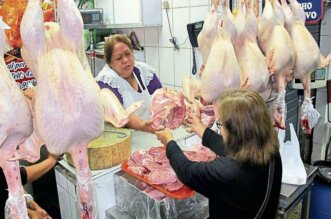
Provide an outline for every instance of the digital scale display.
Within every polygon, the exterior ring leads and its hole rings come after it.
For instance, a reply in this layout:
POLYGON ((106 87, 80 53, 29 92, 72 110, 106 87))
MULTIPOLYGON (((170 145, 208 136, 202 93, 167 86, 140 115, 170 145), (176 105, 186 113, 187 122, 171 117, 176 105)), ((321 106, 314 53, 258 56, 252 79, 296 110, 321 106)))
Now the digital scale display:
POLYGON ((99 23, 100 21, 100 14, 96 13, 95 14, 93 13, 89 14, 82 14, 83 22, 84 24, 99 23))
POLYGON ((102 25, 103 23, 103 11, 100 7, 100 9, 96 8, 98 9, 84 9, 80 10, 80 14, 81 13, 84 25, 85 26, 98 25, 102 25))
MULTIPOLYGON (((327 74, 327 68, 320 68, 313 72, 312 71, 311 78, 311 89, 320 88, 320 87, 324 87, 326 86, 327 74)), ((292 87, 295 89, 303 89, 303 87, 300 80, 298 79, 294 79, 292 83, 292 87)))

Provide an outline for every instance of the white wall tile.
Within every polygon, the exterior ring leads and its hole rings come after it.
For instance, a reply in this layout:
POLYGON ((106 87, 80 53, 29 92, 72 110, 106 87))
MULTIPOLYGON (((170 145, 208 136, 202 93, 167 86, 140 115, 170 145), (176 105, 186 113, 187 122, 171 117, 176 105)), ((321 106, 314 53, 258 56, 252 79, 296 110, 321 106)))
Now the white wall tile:
POLYGON ((182 7, 189 7, 189 0, 173 0, 173 8, 182 7))
MULTIPOLYGON (((171 39, 170 33, 168 21, 166 13, 166 10, 163 10, 162 13, 163 14, 162 25, 161 27, 158 27, 159 41, 159 47, 172 47, 172 45, 169 41, 170 37, 171 39)), ((171 30, 173 31, 173 16, 172 9, 169 9, 168 12, 169 17, 170 25, 171 30)))
POLYGON ((110 24, 114 24, 114 17, 113 4, 113 0, 99 0, 94 2, 96 3, 95 7, 98 8, 102 8, 103 10, 103 18, 104 24, 108 25, 110 24))
POLYGON ((141 46, 145 46, 145 33, 144 28, 134 28, 131 30, 135 32, 139 42, 141 46))
POLYGON ((190 7, 195 6, 203 6, 201 5, 207 6, 211 4, 210 0, 190 0, 190 7))
POLYGON ((174 52, 173 48, 159 48, 159 53, 160 61, 159 59, 160 67, 160 79, 162 83, 170 85, 174 85, 175 84, 174 75, 174 52))
POLYGON ((190 23, 191 23, 199 21, 205 20, 205 17, 206 18, 208 14, 209 8, 208 6, 203 6, 199 7, 191 7, 190 10, 190 23))
POLYGON ((174 85, 174 89, 179 92, 182 92, 183 91, 182 88, 183 87, 175 86, 174 85))
MULTIPOLYGON (((162 4, 164 1, 168 1, 170 9, 171 8, 173 7, 173 0, 162 0, 162 4)), ((163 4, 162 7, 163 9, 163 4)))
POLYGON ((145 30, 145 46, 149 46, 156 47, 158 46, 158 28, 156 27, 147 27, 149 28, 144 28, 145 30))
POLYGON ((174 54, 174 58, 175 76, 175 86, 182 86, 182 78, 186 75, 190 75, 191 70, 190 68, 191 50, 189 49, 180 49, 179 51, 175 51, 174 54))
POLYGON ((156 47, 145 47, 144 50, 145 48, 146 63, 153 67, 155 69, 158 76, 160 79, 160 74, 159 57, 159 49, 156 47))
POLYGON ((174 35, 177 39, 177 44, 181 46, 180 47, 188 48, 190 47, 190 43, 188 39, 188 35, 186 26, 189 22, 189 8, 176 8, 178 9, 173 9, 173 33, 174 35))

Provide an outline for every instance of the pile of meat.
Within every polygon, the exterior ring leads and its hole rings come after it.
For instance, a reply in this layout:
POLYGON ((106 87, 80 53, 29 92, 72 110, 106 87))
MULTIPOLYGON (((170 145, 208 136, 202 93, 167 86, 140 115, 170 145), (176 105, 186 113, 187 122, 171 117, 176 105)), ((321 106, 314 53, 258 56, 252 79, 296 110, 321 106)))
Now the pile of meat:
MULTIPOLYGON (((154 185, 158 185, 162 186, 166 190, 171 192, 181 189, 183 185, 178 179, 175 173, 171 167, 169 161, 166 156, 165 148, 161 147, 152 147, 147 150, 138 150, 133 153, 128 161, 128 170, 146 179, 150 184, 154 185)), ((201 145, 194 151, 185 151, 184 153, 187 157, 189 159, 193 161, 207 161, 214 160, 216 157, 215 153, 214 153, 207 148, 201 145)))

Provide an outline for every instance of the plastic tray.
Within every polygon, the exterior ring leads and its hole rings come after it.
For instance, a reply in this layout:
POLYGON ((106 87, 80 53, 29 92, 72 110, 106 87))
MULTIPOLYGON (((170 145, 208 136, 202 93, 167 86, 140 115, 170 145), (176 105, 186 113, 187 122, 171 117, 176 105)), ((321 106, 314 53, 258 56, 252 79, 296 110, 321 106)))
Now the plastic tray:
POLYGON ((148 181, 150 180, 143 178, 143 177, 136 174, 129 170, 128 167, 127 161, 126 161, 122 163, 121 167, 123 171, 148 184, 159 190, 168 196, 172 198, 181 199, 185 199, 190 197, 194 195, 195 193, 195 191, 184 185, 183 186, 181 189, 174 191, 169 191, 162 187, 163 186, 153 184, 148 181))

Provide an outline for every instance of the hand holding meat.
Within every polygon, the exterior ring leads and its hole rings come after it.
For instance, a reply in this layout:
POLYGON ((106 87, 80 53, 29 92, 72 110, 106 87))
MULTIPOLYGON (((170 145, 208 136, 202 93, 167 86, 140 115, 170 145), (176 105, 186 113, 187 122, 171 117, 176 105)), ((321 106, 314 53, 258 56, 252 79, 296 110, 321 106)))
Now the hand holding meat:
POLYGON ((202 137, 203 134, 206 128, 206 126, 202 123, 199 115, 193 113, 189 113, 187 118, 186 120, 186 124, 189 128, 188 129, 189 132, 195 132, 198 136, 202 137))
POLYGON ((155 132, 156 135, 158 140, 162 142, 161 143, 165 146, 167 146, 168 143, 172 140, 174 140, 173 135, 170 129, 168 128, 163 129, 165 130, 155 132))

